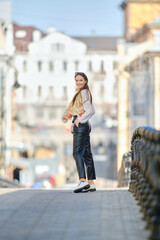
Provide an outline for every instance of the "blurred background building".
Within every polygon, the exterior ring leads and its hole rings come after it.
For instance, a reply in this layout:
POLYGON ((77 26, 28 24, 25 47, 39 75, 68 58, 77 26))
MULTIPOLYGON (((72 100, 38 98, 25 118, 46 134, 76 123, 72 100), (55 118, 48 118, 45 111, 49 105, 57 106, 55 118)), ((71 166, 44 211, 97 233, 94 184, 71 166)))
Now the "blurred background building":
POLYGON ((120 167, 122 159, 122 155, 130 149, 130 140, 134 129, 140 126, 148 125, 157 129, 160 129, 160 71, 159 73, 160 65, 160 15, 160 1, 156 0, 157 1, 148 0, 150 1, 136 0, 127 0, 122 3, 121 7, 124 13, 124 39, 119 40, 117 47, 118 54, 120 58, 118 70, 116 73, 118 80, 118 154, 118 171, 120 167))
POLYGON ((12 57, 15 49, 13 41, 13 26, 11 22, 11 3, 9 2, 2 2, 0 5, 0 61, 0 111, 1 115, 0 120, 0 144, 1 148, 0 157, 1 161, 0 162, 0 171, 2 175, 3 175, 8 166, 10 155, 10 151, 7 151, 7 145, 9 149, 11 138, 11 130, 12 114, 11 110, 12 98, 12 86, 14 89, 14 81, 15 69, 13 65, 13 59, 12 57))
POLYGON ((0 103, 1 115, 0 124, 1 128, 0 135, 1 152, 0 159, 0 175, 19 180, 24 186, 35 187, 53 187, 75 182, 78 180, 74 161, 72 155, 72 136, 70 132, 70 122, 64 125, 61 121, 61 117, 65 108, 71 100, 75 92, 74 73, 81 70, 87 74, 96 109, 96 113, 92 119, 92 147, 98 179, 97 184, 104 187, 116 183, 117 179, 117 173, 120 168, 123 154, 129 151, 132 133, 136 127, 144 125, 160 128, 160 61, 159 57, 160 45, 160 0, 128 0, 122 1, 121 8, 124 14, 124 37, 92 36, 70 36, 51 27, 45 32, 33 26, 24 26, 19 23, 12 22, 11 17, 12 10, 10 1, 0 2, 0 103))
MULTIPOLYGON (((59 186, 65 183, 72 183, 78 180, 74 161, 72 155, 72 136, 70 132, 70 122, 65 125, 61 122, 61 117, 65 108, 71 100, 75 91, 74 75, 76 71, 82 71, 86 73, 89 79, 89 85, 92 92, 96 110, 96 114, 92 121, 92 143, 93 153, 95 157, 95 163, 100 184, 103 184, 107 178, 109 183, 117 180, 117 91, 117 84, 114 72, 117 67, 117 63, 118 59, 116 49, 116 44, 118 37, 91 37, 69 36, 61 32, 57 32, 55 28, 51 27, 48 29, 48 33, 44 33, 38 29, 30 26, 24 26, 8 21, 12 29, 10 41, 12 42, 14 51, 10 55, 9 62, 3 60, 8 68, 12 70, 14 89, 9 80, 1 78, 5 83, 6 87, 1 95, 3 109, 5 105, 5 99, 8 98, 8 106, 6 111, 2 120, 8 141, 4 137, 4 146, 1 153, 4 157, 5 162, 3 167, 7 176, 11 179, 18 179, 23 185, 30 186, 36 186, 36 182, 42 183, 47 185, 47 179, 50 185, 57 185, 59 186), (51 184, 50 177, 55 183, 51 184), (8 116, 8 122, 4 119, 8 116)), ((5 57, 9 57, 6 52, 5 57)))
MULTIPOLYGON (((93 136, 92 136, 95 153, 102 156, 97 152, 99 147, 103 148, 103 157, 97 157, 97 163, 99 171, 99 176, 101 176, 101 170, 105 168, 105 172, 102 177, 107 178, 107 167, 108 173, 115 172, 109 176, 116 180, 116 149, 117 105, 116 90, 117 86, 115 80, 114 71, 114 67, 117 61, 116 46, 116 42, 117 38, 102 38, 98 37, 90 38, 71 37, 57 31, 53 28, 50 28, 48 33, 44 36, 40 31, 36 30, 32 31, 29 27, 19 29, 16 24, 14 35, 18 44, 17 36, 21 36, 32 32, 32 41, 27 47, 16 48, 15 57, 15 65, 19 72, 18 79, 21 87, 17 93, 16 103, 17 109, 17 114, 16 119, 19 126, 19 136, 16 128, 14 132, 16 141, 30 144, 36 148, 44 147, 50 149, 54 152, 58 149, 59 154, 56 161, 65 169, 66 175, 65 181, 73 181, 76 176, 75 164, 72 157, 72 136, 70 133, 70 123, 63 125, 61 118, 65 108, 71 100, 75 91, 74 75, 76 71, 83 71, 89 76, 89 83, 94 99, 96 107, 96 115, 93 121, 93 136), (114 145, 114 151, 109 153, 110 144, 114 145)), ((46 152, 43 157, 45 158, 46 152)), ((17 44, 18 47, 21 45, 17 44)))

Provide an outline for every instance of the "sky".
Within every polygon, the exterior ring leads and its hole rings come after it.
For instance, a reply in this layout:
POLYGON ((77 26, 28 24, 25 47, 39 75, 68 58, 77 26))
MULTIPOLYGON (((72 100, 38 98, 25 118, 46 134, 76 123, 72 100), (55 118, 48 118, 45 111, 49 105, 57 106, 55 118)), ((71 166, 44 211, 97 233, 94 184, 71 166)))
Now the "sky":
POLYGON ((16 22, 21 25, 27 25, 34 26, 47 33, 49 27, 51 26, 55 27, 57 31, 60 31, 72 36, 88 36, 92 35, 101 36, 123 36, 123 12, 119 5, 124 1, 122 0, 12 0, 12 19, 16 22))

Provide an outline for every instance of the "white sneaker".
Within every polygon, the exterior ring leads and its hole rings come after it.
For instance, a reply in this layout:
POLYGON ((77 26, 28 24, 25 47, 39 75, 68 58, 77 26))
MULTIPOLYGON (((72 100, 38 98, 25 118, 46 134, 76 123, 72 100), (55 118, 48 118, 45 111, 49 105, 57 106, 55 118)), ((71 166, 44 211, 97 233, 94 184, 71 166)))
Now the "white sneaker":
POLYGON ((79 182, 79 183, 74 191, 75 193, 79 193, 80 192, 84 189, 86 189, 90 188, 90 184, 89 186, 88 182, 79 182))
POLYGON ((83 189, 82 192, 90 192, 88 191, 92 192, 96 191, 96 187, 95 184, 94 184, 90 185, 91 186, 87 189, 83 189))

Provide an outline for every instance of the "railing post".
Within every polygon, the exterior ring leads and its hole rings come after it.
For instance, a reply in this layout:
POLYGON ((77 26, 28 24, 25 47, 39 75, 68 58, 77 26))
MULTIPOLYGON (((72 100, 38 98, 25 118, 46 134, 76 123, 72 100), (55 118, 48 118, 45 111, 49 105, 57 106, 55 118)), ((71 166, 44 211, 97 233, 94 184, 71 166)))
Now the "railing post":
POLYGON ((148 127, 141 127, 134 130, 131 142, 131 153, 132 157, 131 168, 131 179, 129 189, 130 192, 132 192, 141 208, 140 210, 143 214, 143 218, 146 222, 146 228, 150 228, 151 232, 149 239, 151 240, 160 239, 160 131, 156 131, 155 129, 148 127))

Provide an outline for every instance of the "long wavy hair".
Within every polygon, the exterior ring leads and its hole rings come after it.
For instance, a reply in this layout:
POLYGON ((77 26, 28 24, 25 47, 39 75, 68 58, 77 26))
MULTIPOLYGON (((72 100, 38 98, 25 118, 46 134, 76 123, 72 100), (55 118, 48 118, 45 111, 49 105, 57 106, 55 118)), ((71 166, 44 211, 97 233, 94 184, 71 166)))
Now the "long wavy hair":
POLYGON ((85 80, 86 82, 83 88, 78 91, 74 96, 72 100, 72 107, 74 104, 77 96, 83 89, 87 89, 89 92, 91 98, 90 99, 92 104, 92 95, 89 88, 88 83, 88 78, 85 73, 81 72, 76 72, 75 75, 75 80, 78 75, 82 76, 85 80))

